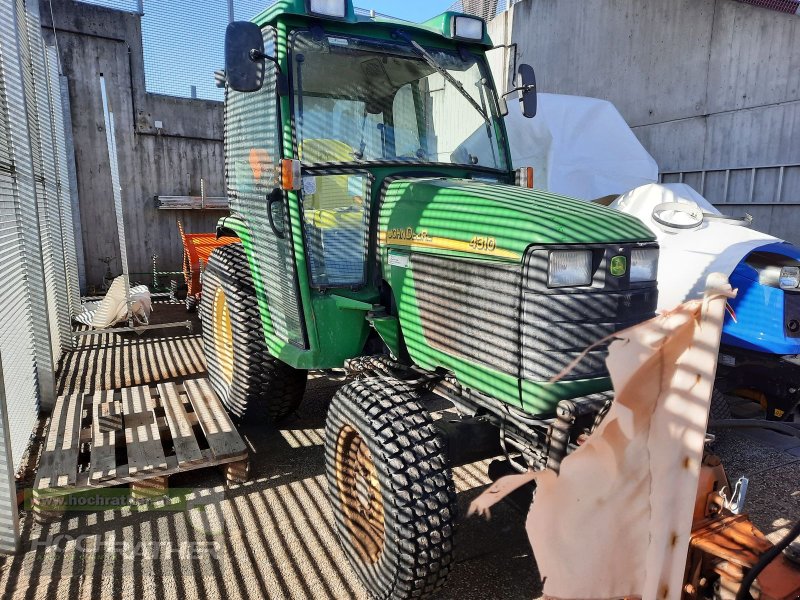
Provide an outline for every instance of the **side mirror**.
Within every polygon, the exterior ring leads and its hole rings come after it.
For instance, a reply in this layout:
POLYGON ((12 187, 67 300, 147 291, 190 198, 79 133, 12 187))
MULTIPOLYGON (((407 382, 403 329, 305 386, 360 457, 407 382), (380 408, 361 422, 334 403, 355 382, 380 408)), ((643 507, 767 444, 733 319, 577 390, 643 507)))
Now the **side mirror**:
POLYGON ((263 85, 265 69, 265 64, 264 43, 260 27, 254 23, 243 21, 234 21, 227 26, 225 38, 225 76, 228 84, 233 90, 241 92, 249 92, 258 91, 263 85))
POLYGON ((535 116, 537 112, 537 96, 535 74, 533 67, 524 63, 519 65, 517 77, 515 83, 519 96, 519 100, 522 105, 522 109, 523 115, 527 118, 531 118, 535 116))

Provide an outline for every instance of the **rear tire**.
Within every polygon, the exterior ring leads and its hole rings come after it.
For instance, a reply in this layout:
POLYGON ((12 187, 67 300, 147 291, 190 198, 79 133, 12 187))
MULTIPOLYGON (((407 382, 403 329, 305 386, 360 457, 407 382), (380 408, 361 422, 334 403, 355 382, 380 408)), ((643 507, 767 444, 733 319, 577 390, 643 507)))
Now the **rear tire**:
POLYGON ((714 387, 712 392, 709 415, 709 419, 712 421, 723 420, 732 418, 730 404, 728 399, 718 388, 714 387))
POLYGON ((277 421, 294 412, 301 401, 305 390, 308 371, 292 368, 274 357, 268 352, 252 279, 244 250, 241 244, 231 244, 214 249, 205 268, 200 307, 203 343, 211 385, 233 418, 239 421, 249 419, 277 421))
POLYGON ((350 563, 372 595, 379 599, 425 598, 440 590, 450 571, 452 562, 453 530, 456 508, 455 491, 443 444, 429 415, 418 401, 415 392, 394 378, 369 378, 352 382, 339 390, 331 402, 325 428, 326 471, 338 536, 350 563))

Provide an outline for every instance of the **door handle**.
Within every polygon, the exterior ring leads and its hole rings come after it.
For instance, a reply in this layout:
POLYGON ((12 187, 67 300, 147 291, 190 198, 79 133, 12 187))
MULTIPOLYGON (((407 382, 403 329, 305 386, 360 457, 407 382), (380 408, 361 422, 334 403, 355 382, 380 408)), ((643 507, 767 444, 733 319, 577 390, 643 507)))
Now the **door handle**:
POLYGON ((283 194, 281 190, 276 187, 268 196, 267 204, 269 224, 273 232, 278 238, 283 239, 285 236, 285 214, 283 200, 283 194), (280 219, 281 223, 284 227, 280 228, 276 226, 276 220, 273 207, 277 203, 280 208, 280 219))

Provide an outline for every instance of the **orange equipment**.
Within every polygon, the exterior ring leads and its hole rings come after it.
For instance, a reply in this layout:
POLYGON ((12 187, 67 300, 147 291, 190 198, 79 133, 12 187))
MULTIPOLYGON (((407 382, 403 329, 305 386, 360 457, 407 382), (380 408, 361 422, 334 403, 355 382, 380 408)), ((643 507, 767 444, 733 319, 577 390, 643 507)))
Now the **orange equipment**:
POLYGON ((201 281, 200 276, 203 268, 213 250, 219 247, 241 241, 236 237, 229 237, 225 236, 217 238, 216 233, 199 233, 187 234, 184 230, 182 223, 178 220, 178 226, 184 250, 182 268, 187 287, 186 306, 190 311, 197 305, 201 291, 201 281))
POLYGON ((790 561, 785 554, 778 555, 760 571, 752 587, 745 583, 747 574, 773 546, 745 514, 735 514, 725 507, 725 490, 731 493, 730 483, 718 457, 706 452, 702 463, 694 512, 691 539, 687 560, 682 600, 694 600, 707 597, 725 600, 743 597, 750 598, 751 591, 756 593, 752 597, 761 600, 794 600, 800 597, 800 567, 790 561), (743 583, 747 589, 741 590, 743 583))

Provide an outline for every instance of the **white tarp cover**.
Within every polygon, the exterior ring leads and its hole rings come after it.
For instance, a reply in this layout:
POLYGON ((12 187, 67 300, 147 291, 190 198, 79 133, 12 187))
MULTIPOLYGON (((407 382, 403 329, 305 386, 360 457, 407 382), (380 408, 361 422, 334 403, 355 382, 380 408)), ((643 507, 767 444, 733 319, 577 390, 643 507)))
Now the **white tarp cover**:
MULTIPOLYGON (((718 210, 687 184, 657 184, 658 166, 633 133, 612 103, 599 99, 553 94, 539 94, 538 113, 533 119, 523 117, 518 102, 510 101, 506 123, 514 167, 534 166, 534 187, 584 200, 593 200, 611 195, 623 195, 610 206, 638 217, 654 232, 661 246, 658 275, 659 289, 658 310, 668 310, 689 299, 699 297, 708 274, 716 271, 729 276, 740 261, 755 248, 782 240, 750 228, 706 219, 697 229, 681 231, 662 229, 652 218, 653 208, 664 202, 679 202, 697 205, 703 212, 719 214, 718 210)), ((668 216, 678 222, 687 217, 677 213, 668 216)))
MULTIPOLYGON (((688 299, 697 298, 702 292, 707 276, 714 271, 729 276, 742 259, 755 248, 782 240, 747 227, 740 226, 705 218, 697 229, 679 231, 664 228, 652 219, 653 209, 661 203, 676 202, 697 206, 705 213, 721 214, 718 210, 687 184, 648 184, 629 191, 611 203, 611 207, 635 216, 645 223, 655 234, 660 245, 658 276, 659 291, 658 310, 669 310, 688 299)), ((668 221, 679 223, 689 218, 680 213, 664 213, 668 221)))
MULTIPOLYGON (((76 317, 75 320, 96 329, 103 329, 119 323, 126 322, 128 318, 128 301, 125 294, 125 276, 121 275, 114 279, 108 291, 102 300, 98 302, 88 302, 84 304, 84 312, 76 317)), ((152 311, 152 298, 147 286, 139 285, 130 288, 130 311, 136 324, 148 324, 150 315, 152 311)))
POLYGON ((643 147, 612 103, 594 98, 540 93, 538 97, 537 115, 529 119, 522 116, 519 101, 508 101, 509 112, 505 119, 514 168, 530 166, 534 167, 534 187, 586 200, 590 200, 613 194, 622 194, 636 187, 658 181, 658 167, 655 161, 643 147))
POLYGON ((688 302, 673 311, 618 333, 606 361, 616 394, 608 414, 586 441, 562 461, 559 475, 550 469, 500 478, 470 505, 470 512, 489 516, 490 507, 526 481, 536 480, 536 494, 525 525, 544 584, 544 597, 555 599, 608 599, 631 598, 677 600, 681 597, 710 402, 725 304, 733 294, 725 277, 714 273, 708 280, 705 299, 688 302))

